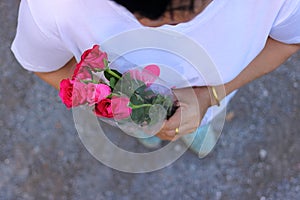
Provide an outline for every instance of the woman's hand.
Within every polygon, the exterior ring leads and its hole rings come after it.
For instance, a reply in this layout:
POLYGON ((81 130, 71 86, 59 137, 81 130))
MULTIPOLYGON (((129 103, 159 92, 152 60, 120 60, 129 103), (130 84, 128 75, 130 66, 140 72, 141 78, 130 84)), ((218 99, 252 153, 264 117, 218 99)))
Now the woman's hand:
POLYGON ((186 134, 194 132, 199 126, 204 115, 209 107, 213 104, 211 100, 210 90, 209 87, 204 86, 202 87, 191 87, 172 90, 178 100, 178 105, 179 107, 174 114, 170 119, 165 121, 163 128, 156 134, 160 139, 167 140, 175 140, 186 134), (176 133, 176 128, 178 128, 178 133, 176 133))
MULTIPOLYGON (((179 101, 179 107, 174 115, 169 120, 165 121, 163 128, 157 133, 158 137, 165 140, 175 140, 186 134, 191 133, 197 129, 201 121, 209 106, 216 104, 216 101, 212 98, 211 92, 209 87, 188 87, 190 88, 176 89, 174 92, 179 101), (179 129, 178 134, 174 134, 177 127, 179 129)), ((269 37, 263 50, 257 56, 239 75, 229 82, 222 86, 222 85, 215 87, 220 101, 221 100, 233 91, 262 76, 272 71, 277 68, 291 56, 291 55, 300 50, 300 44, 284 44, 269 37)))

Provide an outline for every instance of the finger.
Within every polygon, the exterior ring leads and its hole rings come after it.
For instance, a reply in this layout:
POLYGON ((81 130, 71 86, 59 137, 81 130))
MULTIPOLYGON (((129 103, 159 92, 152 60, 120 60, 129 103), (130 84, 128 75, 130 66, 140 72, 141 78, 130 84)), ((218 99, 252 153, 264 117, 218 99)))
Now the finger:
POLYGON ((164 132, 160 132, 156 134, 156 136, 162 139, 167 140, 173 141, 176 140, 182 136, 183 135, 179 134, 179 128, 178 130, 174 129, 176 130, 169 130, 164 132))
POLYGON ((179 129, 177 127, 177 131, 176 129, 172 130, 162 131, 156 134, 156 136, 162 139, 169 140, 174 140, 174 138, 178 136, 180 137, 179 133, 179 129))
POLYGON ((169 136, 165 134, 157 134, 156 136, 160 138, 161 140, 165 140, 172 141, 174 138, 174 136, 169 136))
POLYGON ((172 138, 174 139, 170 140, 173 142, 177 140, 183 136, 181 135, 174 135, 176 136, 172 138))
POLYGON ((163 128, 162 126, 161 132, 166 132, 170 135, 175 135, 172 132, 177 128, 180 126, 181 122, 181 109, 180 106, 170 119, 165 122, 163 128))
POLYGON ((173 128, 175 129, 168 129, 162 130, 158 133, 156 134, 161 135, 165 135, 170 137, 174 137, 177 133, 178 135, 178 131, 175 130, 178 128, 173 128))
POLYGON ((195 131, 196 129, 189 132, 182 132, 181 129, 178 128, 177 132, 175 128, 175 130, 168 130, 164 132, 160 132, 156 134, 156 136, 163 140, 174 141, 178 140, 180 138, 185 135, 189 134, 195 131))
POLYGON ((167 134, 165 135, 172 136, 177 135, 182 136, 195 131, 198 128, 199 124, 198 122, 193 120, 191 121, 184 122, 184 121, 180 119, 179 121, 178 117, 179 118, 178 116, 174 116, 174 118, 170 119, 172 118, 168 119, 171 121, 167 121, 164 126, 161 130, 160 133, 167 134), (177 131, 175 130, 178 129, 177 131))
POLYGON ((172 141, 172 142, 177 140, 183 136, 181 135, 168 136, 166 135, 159 135, 161 136, 157 136, 162 140, 172 141))

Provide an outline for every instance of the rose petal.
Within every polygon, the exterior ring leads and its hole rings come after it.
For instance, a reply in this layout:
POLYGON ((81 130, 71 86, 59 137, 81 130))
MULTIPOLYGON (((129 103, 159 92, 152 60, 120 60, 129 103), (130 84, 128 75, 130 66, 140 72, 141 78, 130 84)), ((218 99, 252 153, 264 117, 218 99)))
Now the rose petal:
POLYGON ((156 65, 152 64, 151 65, 147 65, 145 68, 144 66, 144 70, 146 70, 150 72, 152 74, 156 76, 159 76, 160 74, 160 68, 156 65))

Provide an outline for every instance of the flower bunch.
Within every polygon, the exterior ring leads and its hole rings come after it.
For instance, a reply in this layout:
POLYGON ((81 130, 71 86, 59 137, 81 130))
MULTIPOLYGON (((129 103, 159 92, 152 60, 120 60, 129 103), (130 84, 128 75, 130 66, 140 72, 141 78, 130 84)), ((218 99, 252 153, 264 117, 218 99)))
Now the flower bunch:
POLYGON ((99 45, 94 45, 92 49, 89 49, 84 52, 81 57, 81 61, 77 64, 71 79, 63 79, 60 84, 60 90, 59 95, 66 107, 70 108, 82 105, 90 106, 97 117, 104 118, 113 118, 116 120, 130 119, 136 123, 141 125, 154 123, 153 116, 153 110, 155 111, 155 105, 158 105, 166 111, 166 118, 172 116, 176 109, 173 96, 169 93, 165 94, 157 92, 155 82, 159 78, 160 70, 157 65, 149 65, 141 69, 132 69, 123 74, 122 74, 116 70, 110 68, 107 53, 103 52, 99 49, 99 45))

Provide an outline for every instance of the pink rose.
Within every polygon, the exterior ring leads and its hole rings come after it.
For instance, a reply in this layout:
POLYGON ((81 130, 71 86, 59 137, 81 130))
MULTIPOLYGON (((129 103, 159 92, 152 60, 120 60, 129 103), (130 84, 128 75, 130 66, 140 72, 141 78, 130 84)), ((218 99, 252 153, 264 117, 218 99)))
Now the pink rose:
POLYGON ((129 98, 125 97, 113 97, 111 101, 112 110, 113 112, 114 118, 118 120, 119 119, 123 119, 129 117, 132 111, 132 110, 129 106, 129 102, 130 102, 129 98))
POLYGON ((63 79, 60 83, 60 88, 59 95, 62 100, 62 101, 66 106, 67 108, 71 108, 72 106, 72 101, 73 85, 73 81, 72 81, 69 79, 63 79))
POLYGON ((87 70, 89 69, 83 68, 82 69, 81 68, 76 76, 76 79, 79 80, 92 80, 92 76, 90 72, 87 70))
POLYGON ((158 66, 156 65, 149 65, 145 67, 142 70, 138 69, 129 70, 129 72, 131 76, 131 78, 139 80, 143 82, 148 86, 149 86, 158 78, 160 74, 160 70, 158 66))
POLYGON ((100 84, 88 83, 87 88, 87 101, 88 101, 90 105, 95 105, 93 104, 98 103, 103 99, 107 97, 107 96, 111 94, 111 90, 109 86, 104 84, 100 84))
POLYGON ((158 77, 160 74, 160 68, 156 65, 153 64, 149 65, 145 67, 144 66, 144 70, 145 70, 149 73, 153 75, 158 77))
POLYGON ((94 111, 96 115, 96 116, 101 117, 103 117, 112 118, 113 116, 111 105, 111 100, 109 99, 102 99, 99 103, 95 104, 95 108, 94 111))
POLYGON ((76 106, 81 105, 85 103, 86 103, 87 93, 86 85, 87 87, 87 85, 78 81, 74 81, 73 86, 73 91, 72 98, 73 106, 76 106))
POLYGON ((87 66, 93 69, 103 69, 105 68, 104 59, 107 60, 108 60, 107 54, 106 53, 99 50, 99 45, 94 45, 92 49, 89 49, 84 52, 81 57, 81 66, 87 66))

